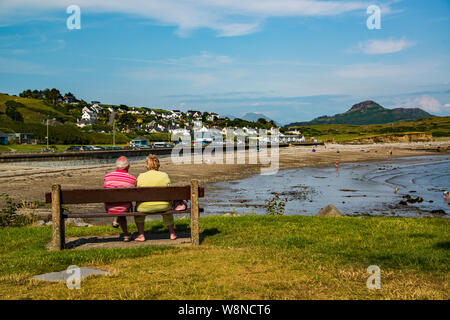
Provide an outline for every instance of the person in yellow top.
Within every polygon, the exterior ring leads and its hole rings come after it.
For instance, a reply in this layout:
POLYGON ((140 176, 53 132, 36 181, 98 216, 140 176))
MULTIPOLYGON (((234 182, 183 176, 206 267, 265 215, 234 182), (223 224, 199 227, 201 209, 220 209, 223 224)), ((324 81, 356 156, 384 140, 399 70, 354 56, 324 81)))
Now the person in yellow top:
MULTIPOLYGON (((171 181, 167 173, 158 171, 160 166, 159 160, 156 155, 151 154, 146 158, 145 165, 148 171, 139 175, 137 179, 137 187, 161 187, 170 186, 171 181)), ((170 210, 172 209, 172 204, 168 201, 151 201, 149 202, 141 202, 137 204, 137 211, 150 213, 153 212, 160 212, 170 210)), ((135 241, 145 242, 144 227, 145 216, 136 216, 135 220, 138 230, 138 236, 135 241)), ((174 219, 172 214, 167 215, 162 215, 163 219, 163 224, 168 227, 170 235, 170 239, 175 240, 177 237, 174 231, 174 219)))

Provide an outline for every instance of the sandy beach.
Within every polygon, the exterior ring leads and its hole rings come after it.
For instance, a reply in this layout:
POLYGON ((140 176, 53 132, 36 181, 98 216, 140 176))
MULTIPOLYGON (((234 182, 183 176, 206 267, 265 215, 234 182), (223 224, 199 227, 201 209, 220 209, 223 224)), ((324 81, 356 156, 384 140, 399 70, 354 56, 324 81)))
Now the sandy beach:
MULTIPOLYGON (((25 166, 6 164, 0 164, 0 178, 1 188, 0 193, 7 193, 14 199, 18 201, 43 201, 45 192, 50 191, 52 184, 61 184, 63 188, 69 189, 78 188, 97 188, 102 187, 104 174, 115 169, 112 164, 69 166, 60 165, 52 167, 47 166, 43 167, 36 163, 31 166, 25 166)), ((450 142, 430 142, 426 143, 405 143, 358 145, 346 145, 332 144, 316 147, 317 152, 312 152, 312 147, 297 147, 279 148, 279 169, 283 169, 310 166, 317 166, 334 165, 336 161, 340 163, 380 160, 386 159, 390 149, 393 153, 392 158, 423 155, 438 154, 438 146, 441 150, 448 150, 450 142)), ((213 164, 206 160, 203 164, 173 164, 170 158, 162 158, 160 170, 167 172, 171 179, 173 185, 185 185, 193 178, 199 179, 202 185, 214 182, 243 178, 260 173, 261 164, 235 164, 213 164)), ((144 161, 134 161, 129 172, 136 176, 145 171, 144 161)))

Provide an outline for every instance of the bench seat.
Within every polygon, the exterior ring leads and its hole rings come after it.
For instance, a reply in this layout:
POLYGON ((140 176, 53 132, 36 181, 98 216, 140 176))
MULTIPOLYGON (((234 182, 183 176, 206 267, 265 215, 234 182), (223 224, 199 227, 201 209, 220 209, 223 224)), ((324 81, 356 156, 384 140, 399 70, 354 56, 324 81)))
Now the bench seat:
POLYGON ((147 187, 143 188, 116 188, 106 189, 102 188, 92 189, 62 189, 60 185, 53 185, 51 192, 45 194, 45 199, 46 203, 51 203, 52 209, 52 241, 51 248, 54 250, 63 250, 65 245, 65 224, 64 219, 73 218, 105 218, 127 216, 163 215, 172 214, 190 214, 191 239, 192 245, 199 245, 199 213, 204 210, 199 208, 198 197, 204 197, 204 188, 200 188, 198 180, 192 178, 190 186, 147 187), (184 210, 172 210, 148 213, 142 212, 113 213, 101 212, 96 212, 76 213, 64 212, 63 205, 71 204, 105 203, 126 202, 169 201, 176 200, 191 200, 190 209, 184 210))
MULTIPOLYGON (((63 213, 64 218, 91 218, 118 217, 139 216, 156 215, 179 214, 190 214, 192 210, 188 209, 186 210, 171 210, 159 212, 146 213, 144 212, 138 212, 116 213, 112 213, 102 212, 94 213, 96 212, 78 213, 63 213)), ((199 208, 199 212, 203 212, 203 208, 199 208)))

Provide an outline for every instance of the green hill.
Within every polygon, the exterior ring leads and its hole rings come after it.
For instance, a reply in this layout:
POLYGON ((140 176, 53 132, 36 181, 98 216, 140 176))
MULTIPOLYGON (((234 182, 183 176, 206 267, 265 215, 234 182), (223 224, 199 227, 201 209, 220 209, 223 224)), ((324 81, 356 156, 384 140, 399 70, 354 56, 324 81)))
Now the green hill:
POLYGON ((378 124, 382 124, 400 121, 414 121, 433 117, 432 115, 418 108, 404 108, 388 109, 381 106, 376 102, 369 100, 353 105, 351 109, 344 113, 333 115, 335 116, 324 116, 316 118, 308 122, 299 122, 291 123, 285 126, 286 127, 304 126, 324 124, 352 124, 357 125, 378 124))
POLYGON ((417 132, 431 134, 435 138, 441 138, 450 137, 450 117, 433 117, 414 121, 400 121, 391 123, 383 124, 357 125, 343 124, 322 124, 306 126, 298 126, 290 127, 301 131, 306 138, 314 137, 324 141, 332 140, 336 142, 351 141, 357 139, 365 138, 377 135, 402 134, 417 132))
MULTIPOLYGON (((11 95, 0 93, 0 131, 8 133, 32 133, 34 138, 41 144, 46 143, 47 129, 45 123, 45 119, 55 119, 49 127, 49 143, 56 145, 81 144, 112 144, 112 134, 97 132, 78 128, 75 124, 77 119, 81 114, 81 106, 61 103, 52 104, 43 99, 19 97, 11 95)), ((123 144, 128 142, 129 138, 120 132, 116 132, 116 143, 123 144)))
POLYGON ((7 94, 0 93, 0 121, 5 122, 10 122, 14 120, 6 116, 6 104, 8 101, 12 101, 16 102, 17 110, 23 117, 24 123, 43 123, 44 120, 49 118, 53 119, 54 118, 61 122, 76 122, 75 118, 65 107, 60 104, 53 106, 41 99, 25 98, 15 96, 11 96, 7 94))

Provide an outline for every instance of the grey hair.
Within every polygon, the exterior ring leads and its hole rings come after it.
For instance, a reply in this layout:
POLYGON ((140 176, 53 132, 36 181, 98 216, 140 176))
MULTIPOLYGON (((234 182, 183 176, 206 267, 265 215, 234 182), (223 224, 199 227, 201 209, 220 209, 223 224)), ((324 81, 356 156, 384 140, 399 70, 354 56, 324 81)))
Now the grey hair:
POLYGON ((119 169, 123 170, 129 167, 130 167, 130 163, 126 157, 122 156, 118 158, 115 164, 116 164, 117 169, 119 169))

